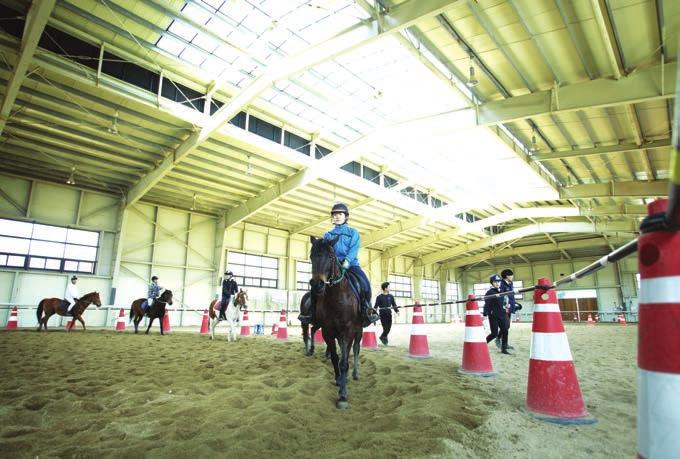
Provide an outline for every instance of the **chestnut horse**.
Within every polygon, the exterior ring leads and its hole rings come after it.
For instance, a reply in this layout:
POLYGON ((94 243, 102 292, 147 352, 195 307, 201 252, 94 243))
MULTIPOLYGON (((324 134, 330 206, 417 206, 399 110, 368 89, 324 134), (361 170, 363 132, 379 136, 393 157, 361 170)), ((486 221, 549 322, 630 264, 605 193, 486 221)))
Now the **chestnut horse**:
POLYGON ((101 307, 101 300, 98 292, 91 292, 76 300, 72 310, 72 314, 66 314, 66 310, 62 310, 61 305, 63 300, 58 298, 46 298, 40 301, 37 310, 38 327, 36 331, 40 331, 42 326, 47 332, 47 323, 50 317, 55 313, 62 316, 68 316, 72 315, 74 319, 67 331, 69 331, 75 326, 75 320, 80 321, 85 331, 85 324, 82 318, 82 314, 89 305, 93 303, 98 307, 101 307))
MULTIPOLYGON (((229 327, 229 331, 227 337, 228 341, 236 340, 237 338, 236 326, 239 321, 239 311, 247 308, 247 300, 248 302, 247 290, 240 289, 234 298, 233 304, 228 304, 225 313, 229 327)), ((221 299, 214 299, 209 306, 209 311, 211 335, 211 339, 215 340, 215 326, 223 319, 218 319, 219 309, 221 303, 221 299)))
POLYGON ((330 240, 320 239, 310 236, 312 244, 310 258, 312 265, 312 278, 310 282, 312 294, 315 299, 315 324, 321 327, 324 340, 330 352, 334 370, 336 383, 339 387, 339 397, 335 407, 339 409, 346 409, 349 405, 347 399, 347 376, 349 368, 349 352, 353 349, 353 380, 359 380, 359 354, 363 328, 360 313, 359 300, 350 285, 348 278, 342 270, 335 254, 334 246, 340 236, 330 240), (341 355, 339 360, 336 346, 336 339, 340 347, 341 355))
POLYGON ((131 305, 129 316, 130 321, 134 320, 135 334, 138 334, 138 325, 144 316, 151 318, 145 333, 148 334, 154 319, 158 318, 160 326, 160 334, 164 336, 163 329, 163 319, 166 313, 166 307, 173 304, 172 299, 173 293, 169 290, 164 290, 161 294, 159 298, 156 298, 152 306, 148 307, 146 311, 142 311, 141 305, 148 299, 144 298, 134 300, 131 305))

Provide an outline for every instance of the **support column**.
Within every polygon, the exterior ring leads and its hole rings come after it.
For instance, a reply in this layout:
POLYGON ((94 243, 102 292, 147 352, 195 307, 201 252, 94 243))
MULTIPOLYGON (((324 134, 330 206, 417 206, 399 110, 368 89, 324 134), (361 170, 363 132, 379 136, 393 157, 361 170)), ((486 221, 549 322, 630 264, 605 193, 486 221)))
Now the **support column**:
POLYGON ((112 281, 111 286, 110 303, 115 306, 116 302, 116 293, 120 285, 120 267, 122 256, 123 242, 125 234, 129 212, 126 208, 125 203, 121 201, 117 217, 117 226, 114 240, 113 251, 114 255, 113 260, 113 265, 111 271, 112 281))
MULTIPOLYGON (((449 280, 448 271, 448 264, 445 264, 440 267, 439 278, 439 291, 440 303, 447 301, 447 284, 449 280)), ((450 320, 450 312, 454 305, 440 305, 440 313, 439 322, 446 322, 450 320)))
POLYGON ((213 278, 213 291, 216 299, 219 298, 218 293, 221 287, 220 280, 225 267, 226 249, 226 214, 222 214, 218 220, 217 219, 215 234, 215 243, 213 257, 213 264, 215 271, 213 278))

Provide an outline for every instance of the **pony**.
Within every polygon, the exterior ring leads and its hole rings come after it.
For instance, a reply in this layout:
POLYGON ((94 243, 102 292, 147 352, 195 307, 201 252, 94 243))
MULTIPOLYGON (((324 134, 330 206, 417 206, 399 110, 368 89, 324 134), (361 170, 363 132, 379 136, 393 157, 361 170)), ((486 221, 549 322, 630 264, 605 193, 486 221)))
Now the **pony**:
MULTIPOLYGON (((228 304, 225 313, 229 327, 229 331, 227 337, 227 341, 236 341, 237 337, 236 328, 239 321, 239 311, 247 308, 247 300, 248 302, 247 290, 240 289, 236 295, 233 302, 228 304)), ((222 319, 218 319, 219 311, 219 307, 221 303, 221 299, 215 299, 210 304, 209 311, 211 334, 211 339, 215 340, 215 329, 217 325, 222 319)))
POLYGON ((361 320, 359 299, 352 289, 349 279, 341 269, 339 262, 335 254, 334 246, 340 236, 330 240, 320 239, 310 236, 311 246, 310 260, 312 265, 311 294, 315 301, 315 323, 322 328, 322 335, 330 353, 335 375, 335 382, 339 388, 338 399, 335 406, 339 409, 345 409, 349 407, 347 396, 347 376, 349 368, 349 352, 353 349, 353 380, 359 380, 359 352, 363 329, 361 320), (336 339, 342 353, 339 359, 336 346, 336 339))
POLYGON ((155 299, 154 304, 143 311, 141 305, 148 299, 142 298, 133 301, 130 308, 129 317, 130 322, 134 320, 135 334, 138 334, 138 325, 144 316, 151 318, 145 333, 148 334, 154 320, 154 319, 159 318, 160 334, 164 336, 163 329, 163 319, 166 313, 166 307, 173 304, 172 300, 173 296, 172 291, 168 290, 164 290, 161 294, 159 298, 155 299))
MULTIPOLYGON (((44 327, 44 330, 47 331, 47 323, 50 317, 55 313, 62 316, 68 316, 65 310, 62 310, 61 305, 63 300, 58 298, 44 298, 39 304, 36 313, 37 313, 38 325, 37 331, 41 331, 41 327, 44 327)), ((101 307, 101 300, 98 292, 90 292, 75 301, 72 311, 73 320, 67 331, 69 331, 75 326, 75 319, 80 322, 85 330, 85 324, 82 318, 82 314, 89 305, 93 303, 98 307, 101 307)))

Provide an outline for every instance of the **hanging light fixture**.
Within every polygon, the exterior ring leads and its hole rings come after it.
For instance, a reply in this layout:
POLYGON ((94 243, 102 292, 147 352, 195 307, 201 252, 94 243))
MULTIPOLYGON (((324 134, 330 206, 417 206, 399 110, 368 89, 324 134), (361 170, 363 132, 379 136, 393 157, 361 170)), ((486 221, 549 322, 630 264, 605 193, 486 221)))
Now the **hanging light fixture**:
POLYGON ((107 131, 112 134, 117 135, 118 133, 117 122, 119 113, 117 109, 112 120, 112 122, 111 126, 107 128, 107 131))
POLYGON ((535 128, 532 128, 531 147, 529 150, 530 152, 534 153, 538 151, 539 149, 537 144, 536 133, 535 128))
POLYGON ((196 202, 198 198, 198 196, 195 192, 193 195, 192 204, 190 208, 191 211, 194 211, 196 207, 196 202))
POLYGON ((466 81, 466 86, 470 88, 477 86, 479 82, 475 75, 475 68, 474 68, 472 56, 470 56, 469 76, 467 82, 466 81))
POLYGON ((76 168, 74 165, 71 169, 70 175, 66 181, 66 184, 73 185, 77 184, 75 182, 74 176, 76 168))
POLYGON ((252 175, 253 171, 251 156, 249 154, 248 159, 248 161, 246 171, 246 175, 252 175))

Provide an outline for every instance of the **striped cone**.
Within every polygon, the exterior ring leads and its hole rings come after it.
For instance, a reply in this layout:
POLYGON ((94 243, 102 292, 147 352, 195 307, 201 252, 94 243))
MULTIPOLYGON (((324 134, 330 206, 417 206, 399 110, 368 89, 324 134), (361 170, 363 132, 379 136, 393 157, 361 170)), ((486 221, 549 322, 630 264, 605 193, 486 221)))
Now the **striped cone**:
POLYGON ((486 335, 482 323, 482 317, 479 311, 477 302, 473 300, 474 296, 471 294, 466 304, 466 323, 463 353, 462 366, 458 370, 460 373, 486 377, 496 375, 493 369, 488 347, 486 340, 486 335))
POLYGON ((163 330, 164 333, 171 333, 171 327, 170 323, 169 314, 170 310, 168 309, 167 308, 164 316, 162 320, 163 330))
POLYGON ((243 317, 242 319, 240 332, 240 336, 250 336, 250 330, 248 312, 246 308, 243 313, 243 317))
POLYGON ((319 329, 315 332, 314 336, 314 340, 315 344, 324 344, 325 342, 322 334, 322 330, 320 329, 319 329))
POLYGON ((18 327, 18 317, 17 308, 16 306, 12 308, 12 309, 6 325, 6 329, 9 330, 16 330, 18 327))
POLYGON ((200 335, 205 335, 209 334, 209 314, 207 309, 205 309, 203 314, 201 326, 200 331, 200 335))
POLYGON ((377 339, 375 330, 375 326, 372 324, 364 329, 361 341, 361 348, 368 350, 378 350, 377 339))
POLYGON ((587 321, 587 325, 589 326, 593 326, 594 324, 594 322, 591 314, 588 314, 587 321))
POLYGON ((422 308, 417 300, 413 310, 413 317, 408 356, 414 358, 430 358, 430 356, 427 336, 425 332, 425 327, 422 308))
MULTIPOLYGON (((680 246, 680 232, 665 231, 643 232, 638 240, 638 253, 640 280, 638 336, 637 452, 640 458, 669 458, 678 456, 677 440, 680 436, 680 360, 680 343, 677 332, 677 325, 680 321, 680 260, 677 256, 680 246)), ((668 200, 658 200, 648 205, 649 216, 666 211, 668 200)))
POLYGON ((116 322, 115 330, 118 331, 124 331, 126 322, 125 317, 125 313, 123 308, 120 308, 119 315, 116 322))
MULTIPOLYGON (((562 424, 589 424, 597 421, 587 413, 576 374, 572 356, 562 320, 555 289, 543 290, 537 288, 534 292, 534 307, 526 408, 531 415, 540 420, 562 424)), ((542 278, 538 280, 538 285, 552 286, 550 279, 542 278)))
POLYGON ((619 314, 618 319, 619 324, 622 326, 626 326, 626 320, 624 314, 619 314))
POLYGON ((72 330, 75 329, 75 320, 71 319, 67 320, 65 328, 65 329, 67 332, 72 330))
POLYGON ((281 311, 279 324, 277 332, 277 340, 287 340, 288 338, 287 325, 286 317, 286 313, 285 309, 282 309, 281 311))

